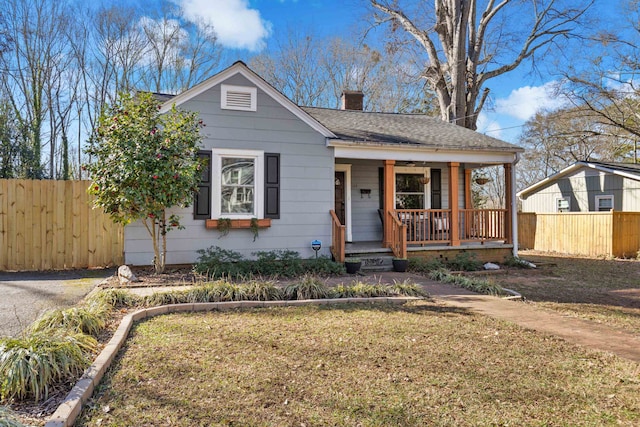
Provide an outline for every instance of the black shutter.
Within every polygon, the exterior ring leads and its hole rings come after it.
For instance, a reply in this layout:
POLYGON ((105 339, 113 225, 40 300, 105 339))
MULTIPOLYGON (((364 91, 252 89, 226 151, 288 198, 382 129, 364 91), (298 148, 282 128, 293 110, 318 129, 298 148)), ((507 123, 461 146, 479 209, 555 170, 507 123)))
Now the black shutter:
POLYGON ((442 209, 442 204, 441 181, 441 169, 431 169, 431 209, 442 209))
POLYGON ((264 157, 265 163, 265 209, 264 216, 265 218, 278 219, 280 218, 280 154, 274 153, 265 153, 264 157))
POLYGON ((212 180, 211 171, 211 163, 212 155, 211 151, 202 150, 198 152, 198 157, 202 162, 200 183, 198 185, 198 191, 195 196, 194 205, 194 219, 211 219, 211 184, 212 180))

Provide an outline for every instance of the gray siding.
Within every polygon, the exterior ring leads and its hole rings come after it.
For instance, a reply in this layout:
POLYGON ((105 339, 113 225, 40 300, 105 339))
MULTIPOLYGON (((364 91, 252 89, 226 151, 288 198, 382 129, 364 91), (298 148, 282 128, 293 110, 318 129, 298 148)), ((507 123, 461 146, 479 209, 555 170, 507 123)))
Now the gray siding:
MULTIPOLYGON (((206 126, 203 130, 203 149, 219 148, 258 150, 281 154, 280 209, 280 219, 273 219, 271 228, 261 229, 258 237, 254 243, 251 230, 231 230, 227 236, 221 237, 217 230, 206 230, 204 220, 194 220, 191 207, 184 209, 174 209, 182 218, 185 229, 170 232, 168 242, 167 264, 193 263, 197 258, 197 251, 214 245, 240 252, 247 256, 256 251, 287 249, 297 251, 305 258, 314 255, 309 243, 316 238, 323 242, 321 254, 328 255, 331 238, 331 228, 329 210, 333 208, 333 150, 326 147, 325 138, 299 119, 264 92, 258 89, 257 112, 234 111, 220 109, 220 86, 218 85, 192 99, 181 106, 184 110, 198 111, 206 126)), ((151 242, 143 225, 136 223, 125 227, 125 262, 134 265, 146 265, 152 263, 153 253, 151 242)), ((254 86, 242 76, 236 75, 223 83, 233 85, 254 86)))
POLYGON ((570 198, 570 211, 575 212, 587 212, 596 210, 596 196, 613 195, 614 199, 614 209, 620 211, 640 211, 640 182, 627 178, 584 167, 568 176, 564 177, 539 190, 522 201, 522 212, 556 212, 556 200, 560 198, 570 198))

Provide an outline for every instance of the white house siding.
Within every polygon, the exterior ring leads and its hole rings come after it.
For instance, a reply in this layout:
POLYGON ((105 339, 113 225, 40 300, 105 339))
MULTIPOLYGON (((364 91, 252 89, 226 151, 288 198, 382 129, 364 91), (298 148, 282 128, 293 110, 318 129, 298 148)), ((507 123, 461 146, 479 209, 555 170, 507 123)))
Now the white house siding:
POLYGON ((535 212, 539 213, 550 212, 556 212, 556 200, 565 197, 570 198, 570 211, 575 212, 581 212, 596 211, 595 196, 614 195, 614 209, 621 211, 640 211, 640 182, 632 179, 584 167, 571 174, 555 181, 533 194, 522 200, 522 212, 535 212))
MULTIPOLYGON (((295 116, 258 88, 257 112, 220 110, 220 86, 218 85, 186 102, 181 108, 187 110, 198 111, 206 126, 203 130, 203 149, 219 148, 261 150, 267 153, 280 153, 280 219, 272 219, 270 228, 260 229, 259 236, 254 243, 252 231, 232 229, 227 236, 221 237, 219 231, 205 229, 205 220, 193 220, 192 207, 173 210, 181 216, 186 229, 169 232, 167 264, 194 263, 197 259, 197 250, 215 246, 237 251, 248 257, 255 251, 292 250, 299 252, 304 258, 315 254, 310 247, 311 241, 317 239, 323 242, 321 254, 328 255, 331 238, 331 226, 329 212, 333 207, 333 150, 326 146, 325 138, 295 116)), ((143 225, 136 223, 125 227, 125 263, 135 265, 149 265, 154 257, 151 242, 143 225)), ((223 82, 230 85, 255 86, 241 75, 236 75, 223 82)))

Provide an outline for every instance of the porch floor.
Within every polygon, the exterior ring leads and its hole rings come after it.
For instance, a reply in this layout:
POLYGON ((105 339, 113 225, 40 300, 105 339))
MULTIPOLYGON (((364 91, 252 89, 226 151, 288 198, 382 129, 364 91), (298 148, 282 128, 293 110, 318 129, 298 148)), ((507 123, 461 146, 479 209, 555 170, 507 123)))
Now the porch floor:
MULTIPOLYGON (((512 248, 513 244, 507 244, 501 241, 488 241, 486 242, 462 242, 460 246, 454 246, 439 244, 438 243, 422 245, 407 245, 407 252, 434 251, 459 250, 462 249, 480 249, 512 248)), ((383 247, 381 241, 364 241, 360 242, 345 243, 345 255, 349 255, 367 253, 391 254, 391 249, 383 247)))

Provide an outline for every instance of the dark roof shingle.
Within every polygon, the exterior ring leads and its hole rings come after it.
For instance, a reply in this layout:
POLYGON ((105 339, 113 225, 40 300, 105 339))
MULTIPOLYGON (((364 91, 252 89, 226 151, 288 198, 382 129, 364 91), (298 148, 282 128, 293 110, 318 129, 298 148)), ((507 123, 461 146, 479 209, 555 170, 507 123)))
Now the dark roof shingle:
POLYGON ((340 110, 312 107, 300 107, 307 113, 335 134, 339 139, 354 143, 403 144, 435 148, 479 150, 523 151, 520 147, 441 120, 421 114, 378 113, 349 110, 340 110))

